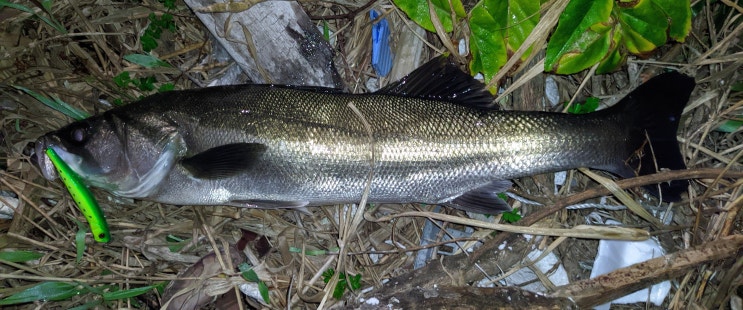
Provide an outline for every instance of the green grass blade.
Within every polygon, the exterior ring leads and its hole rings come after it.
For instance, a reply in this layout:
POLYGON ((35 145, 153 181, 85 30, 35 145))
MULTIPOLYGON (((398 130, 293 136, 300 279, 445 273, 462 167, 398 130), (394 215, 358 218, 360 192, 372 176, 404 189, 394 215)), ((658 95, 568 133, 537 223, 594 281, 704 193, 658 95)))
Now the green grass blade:
POLYGON ((61 282, 44 282, 3 299, 0 301, 0 305, 10 305, 31 302, 41 300, 51 300, 53 301, 64 300, 76 295, 88 292, 83 288, 73 283, 61 282))
POLYGON ((135 297, 144 294, 153 290, 160 286, 165 285, 163 283, 125 290, 122 290, 104 293, 102 296, 105 301, 110 301, 114 300, 125 299, 135 297))
POLYGON ((6 252, 0 252, 0 260, 18 263, 19 262, 23 262, 32 261, 40 258, 44 256, 44 253, 29 251, 8 251, 6 252))
MULTIPOLYGON (((69 33, 68 32, 61 23, 55 20, 51 20, 48 18, 39 15, 34 12, 34 10, 26 6, 14 3, 9 2, 4 0, 0 0, 0 8, 7 7, 29 13, 35 16, 59 32, 65 34, 69 33)), ((46 4, 47 5, 51 6, 51 4, 46 4)))
POLYGON ((12 86, 15 88, 20 90, 33 97, 37 100, 51 108, 64 114, 71 118, 77 120, 81 120, 89 117, 89 114, 73 107, 56 97, 52 97, 51 99, 33 91, 21 86, 12 86))

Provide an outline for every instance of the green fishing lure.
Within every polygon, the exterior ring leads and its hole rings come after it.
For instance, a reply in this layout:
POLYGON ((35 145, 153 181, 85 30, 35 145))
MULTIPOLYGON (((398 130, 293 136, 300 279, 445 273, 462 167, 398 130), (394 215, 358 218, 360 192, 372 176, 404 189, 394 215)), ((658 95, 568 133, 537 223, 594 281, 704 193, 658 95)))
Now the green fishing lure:
POLYGON ((77 205, 87 220, 94 238, 97 242, 106 243, 110 241, 110 234, 108 225, 102 211, 99 206, 92 193, 87 187, 83 181, 59 156, 52 148, 46 148, 46 153, 58 172, 61 180, 68 190, 77 205))

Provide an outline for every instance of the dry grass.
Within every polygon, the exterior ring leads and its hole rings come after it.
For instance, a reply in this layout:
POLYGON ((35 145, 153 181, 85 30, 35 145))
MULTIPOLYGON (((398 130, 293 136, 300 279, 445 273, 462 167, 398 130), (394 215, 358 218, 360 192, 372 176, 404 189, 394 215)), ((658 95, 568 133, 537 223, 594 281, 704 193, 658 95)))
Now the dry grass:
MULTIPOLYGON (((53 3, 51 14, 65 25, 70 34, 62 34, 25 12, 0 8, 0 108, 2 125, 0 155, 0 189, 21 199, 12 220, 0 220, 0 249, 42 252, 43 258, 21 264, 0 260, 0 298, 45 281, 76 282, 107 289, 128 289, 175 279, 178 273, 215 249, 223 249, 244 237, 243 229, 266 237, 271 249, 265 256, 250 242, 248 259, 271 290, 271 308, 316 308, 337 304, 319 275, 329 268, 362 275, 363 288, 408 272, 421 242, 424 224, 434 217, 433 206, 407 205, 380 205, 373 209, 341 206, 314 207, 310 214, 281 210, 256 210, 227 207, 181 207, 114 198, 103 192, 96 192, 112 230, 113 242, 104 245, 94 243, 89 235, 82 261, 76 262, 75 236, 82 217, 59 182, 46 182, 24 154, 24 147, 41 135, 71 121, 10 86, 16 85, 57 97, 91 114, 110 108, 98 100, 121 98, 126 102, 147 94, 133 88, 119 89, 111 79, 125 70, 137 77, 154 76, 161 82, 173 82, 177 89, 197 88, 222 75, 230 65, 213 57, 210 38, 192 13, 181 2, 176 13, 177 34, 166 33, 155 53, 178 69, 144 69, 122 60, 124 55, 140 51, 139 35, 147 25, 147 13, 162 12, 162 5, 150 0, 140 3, 79 0, 53 3), (182 240, 180 250, 170 251, 171 235, 182 240), (413 210, 423 212, 423 217, 397 216, 413 210)), ((724 133, 714 130, 724 121, 743 114, 743 99, 740 92, 730 92, 730 83, 740 82, 743 61, 741 9, 726 1, 707 6, 694 19, 693 32, 685 44, 665 46, 649 60, 631 60, 626 68, 636 74, 674 67, 696 77, 699 84, 684 115, 679 136, 688 168, 717 168, 692 182, 688 199, 670 206, 658 203, 651 209, 674 212, 672 223, 651 230, 670 253, 743 232, 741 215, 743 183, 739 178, 722 177, 722 171, 741 171, 743 132, 724 133)), ((369 65, 368 14, 362 3, 309 1, 302 3, 311 16, 337 16, 327 22, 336 35, 336 65, 351 91, 364 92, 369 78, 375 76, 369 65)), ((515 192, 552 208, 518 204, 526 215, 524 222, 544 229, 577 227, 592 210, 567 210, 567 204, 598 203, 602 188, 576 170, 567 175, 578 184, 555 193, 551 174, 517 180, 515 192)), ((674 278, 671 293, 661 308, 729 308, 731 298, 743 298, 741 258, 734 256, 699 265, 674 278)), ((561 101, 576 97, 618 95, 636 81, 624 71, 605 76, 579 75, 555 77, 563 92, 561 101)), ((586 279, 590 272, 583 263, 593 261, 598 241, 561 237, 545 237, 533 245, 553 252, 561 258, 571 280, 586 279)), ((522 65, 522 73, 504 81, 506 86, 515 85, 501 103, 507 108, 542 110, 543 75, 538 75, 538 59, 522 65)), ((461 240, 469 246, 482 242, 495 248, 492 226, 473 224, 465 213, 443 209, 460 221, 442 217, 435 225, 463 229, 462 223, 475 228, 472 237, 461 240)), ((164 302, 154 290, 131 300, 108 301, 105 308, 156 308, 164 302)), ((16 308, 69 308, 101 299, 97 294, 85 294, 61 300, 21 305, 16 308)), ((606 211, 601 212, 632 227, 647 229, 652 226, 629 210, 606 211)), ((375 5, 387 9, 394 29, 401 29, 411 22, 385 0, 375 5)), ((494 278, 513 267, 502 260, 478 265, 494 278)), ((427 34, 425 53, 433 55, 446 49, 435 34, 427 34)), ((470 283, 486 277, 477 270, 458 280, 470 283)), ((426 247, 454 245, 441 241, 442 233, 426 247)), ((442 284, 457 284, 445 274, 440 275, 442 284)), ((516 263, 529 252, 514 252, 516 263)), ((220 256, 215 262, 225 266, 231 263, 220 256)), ((239 278, 229 273, 216 279, 239 278)), ((606 204, 621 204, 610 196, 606 204)), ((28 2, 40 15, 50 16, 28 2)), ((265 307, 250 299, 251 307, 265 307)), ((621 186, 638 186, 630 180, 621 186)), ((631 192, 637 199, 641 191, 631 192)))

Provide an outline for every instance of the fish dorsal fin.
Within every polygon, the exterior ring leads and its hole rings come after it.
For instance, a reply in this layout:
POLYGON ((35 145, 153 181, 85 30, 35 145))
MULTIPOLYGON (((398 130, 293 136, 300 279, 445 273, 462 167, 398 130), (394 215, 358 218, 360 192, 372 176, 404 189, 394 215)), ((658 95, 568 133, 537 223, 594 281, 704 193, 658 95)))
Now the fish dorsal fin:
POLYGON ((497 180, 475 189, 471 190, 444 203, 446 205, 460 210, 483 214, 498 214, 504 212, 511 211, 511 207, 502 199, 497 194, 506 191, 513 184, 508 180, 497 180))
POLYGON ((264 144, 256 143, 235 143, 215 147, 185 159, 181 160, 182 166, 196 178, 207 179, 219 179, 233 176, 243 172, 249 169, 257 162, 259 157, 264 153, 267 148, 264 144))
POLYGON ((445 101, 473 108, 487 110, 498 109, 493 103, 494 98, 486 88, 484 84, 478 81, 471 76, 463 72, 452 62, 446 57, 442 56, 431 60, 401 79, 379 90, 375 94, 391 95, 445 101))

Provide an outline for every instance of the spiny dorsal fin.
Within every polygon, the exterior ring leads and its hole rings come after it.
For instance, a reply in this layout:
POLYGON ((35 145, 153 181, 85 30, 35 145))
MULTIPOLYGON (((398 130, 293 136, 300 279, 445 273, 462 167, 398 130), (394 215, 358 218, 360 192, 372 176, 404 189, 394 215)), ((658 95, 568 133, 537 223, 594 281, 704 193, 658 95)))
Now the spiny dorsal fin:
POLYGON ((428 62, 401 79, 379 90, 374 94, 380 94, 409 97, 414 97, 424 99, 445 101, 473 108, 489 110, 498 108, 493 103, 494 98, 486 88, 484 84, 478 81, 471 76, 463 72, 446 57, 442 56, 428 62))

